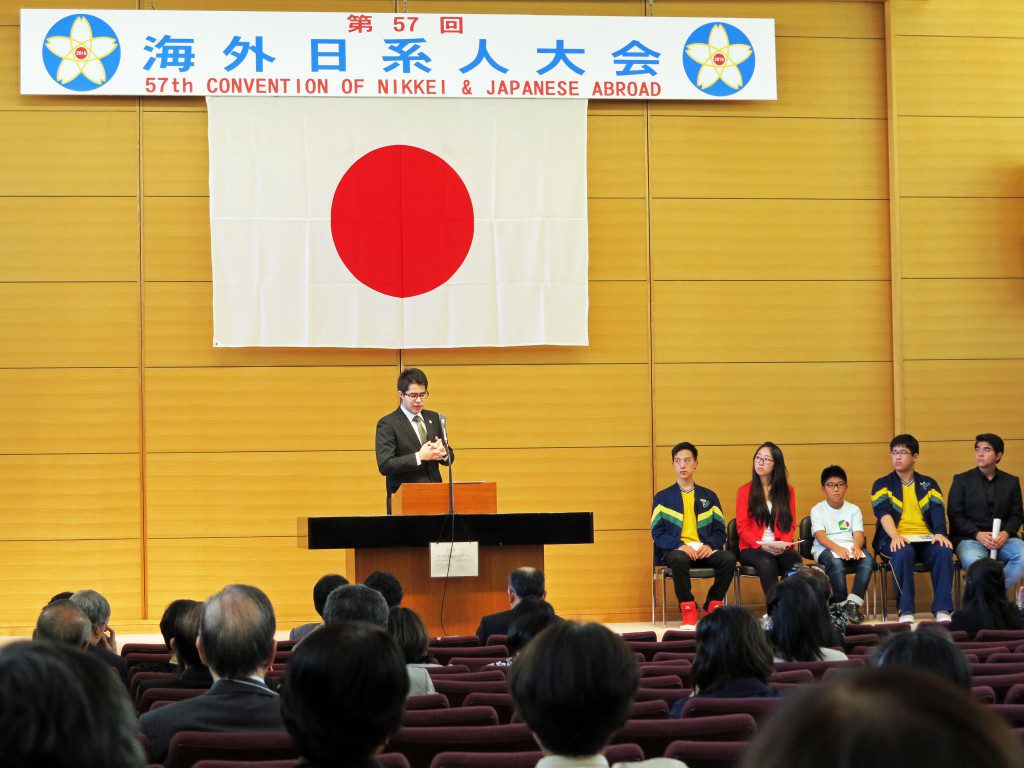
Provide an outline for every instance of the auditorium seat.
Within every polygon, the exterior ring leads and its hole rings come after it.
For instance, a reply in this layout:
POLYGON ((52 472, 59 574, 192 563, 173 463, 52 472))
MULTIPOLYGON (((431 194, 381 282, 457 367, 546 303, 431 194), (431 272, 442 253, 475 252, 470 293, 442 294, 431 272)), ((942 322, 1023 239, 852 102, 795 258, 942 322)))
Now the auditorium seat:
POLYGON ((686 700, 682 710, 682 716, 683 720, 700 719, 735 714, 744 714, 749 716, 759 723, 763 722, 784 700, 779 698, 719 698, 697 697, 686 700))
POLYGON ((1024 684, 1024 674, 1007 674, 1005 675, 986 675, 972 676, 971 681, 971 686, 987 686, 992 688, 995 693, 997 703, 1004 703, 1004 698, 1013 686, 1019 684, 1024 684))
POLYGON ((446 666, 436 666, 424 667, 431 676, 440 675, 461 674, 468 673, 472 671, 469 666, 460 664, 450 664, 446 666))
POLYGON ((506 677, 504 668, 495 668, 480 671, 444 674, 436 676, 436 680, 441 680, 447 682, 451 681, 472 682, 487 682, 504 681, 506 677))
MULTIPOLYGON (((1009 705, 1017 705, 1024 704, 1024 685, 1018 683, 1011 686, 1006 693, 1001 703, 1009 705)), ((972 683, 974 678, 972 676, 972 683)))
POLYGON ((678 689, 658 688, 644 688, 642 687, 638 689, 635 701, 664 701, 670 708, 678 699, 687 698, 692 695, 692 690, 687 688, 678 689))
POLYGON ((491 646, 492 645, 500 645, 507 646, 508 642, 508 634, 495 634, 487 637, 485 645, 491 646))
POLYGON ((836 669, 855 669, 863 667, 863 663, 857 660, 836 660, 834 661, 794 662, 775 662, 773 665, 776 673, 798 670, 809 670, 815 679, 821 680, 829 670, 836 669))
POLYGON ((461 657, 458 656, 450 658, 448 666, 455 666, 464 667, 469 671, 480 671, 490 667, 497 662, 506 660, 507 656, 493 657, 494 656, 478 657, 461 657))
POLYGON ((689 768, 734 768, 739 762, 748 747, 748 742, 742 741, 687 741, 681 740, 672 742, 666 750, 664 756, 681 761, 689 768))
POLYGON ((151 662, 166 663, 171 660, 171 653, 166 651, 161 653, 142 653, 134 652, 123 655, 130 674, 133 667, 145 662, 151 662))
MULTIPOLYGON (((203 760, 195 764, 192 768, 292 768, 297 763, 293 758, 284 760, 254 761, 221 760, 203 760)), ((384 753, 374 758, 382 768, 409 768, 409 763, 403 755, 396 753, 384 753)), ((154 768, 161 768, 159 765, 154 768)))
POLYGON ((806 684, 814 682, 815 678, 811 670, 807 669, 792 669, 790 670, 773 672, 769 677, 769 683, 784 684, 806 684))
POLYGON ((754 718, 747 714, 731 714, 722 716, 701 718, 691 720, 679 719, 655 720, 631 720, 617 733, 613 736, 612 743, 634 743, 641 747, 647 759, 661 757, 671 742, 681 740, 724 741, 747 741, 753 738, 757 727, 754 718))
POLYGON ((661 638, 662 642, 670 641, 687 640, 691 640, 695 641, 696 635, 695 630, 670 629, 665 631, 661 638))
MULTIPOLYGON (((539 751, 523 752, 492 753, 484 752, 475 753, 465 752, 446 752, 436 755, 432 761, 430 768, 533 768, 544 755, 539 751)), ((622 762, 641 762, 644 758, 643 751, 635 744, 610 745, 604 753, 609 765, 622 762)))
POLYGON ((464 706, 455 708, 412 710, 406 711, 402 723, 402 727, 487 726, 500 724, 498 715, 494 708, 487 706, 464 706))
POLYGON ((299 755, 288 733, 263 733, 255 732, 233 733, 198 732, 182 731, 172 737, 167 759, 165 763, 166 768, 190 768, 203 759, 233 761, 246 761, 297 759, 299 755))
POLYGON ((997 699, 996 694, 990 686, 972 686, 970 690, 971 698, 983 704, 993 705, 997 703, 997 699))
POLYGON ((845 636, 842 640, 842 649, 845 653, 855 647, 862 646, 872 647, 878 645, 881 639, 880 635, 874 634, 857 634, 850 636, 845 636))
POLYGON ((411 768, 428 768, 436 755, 448 751, 471 752, 487 751, 494 752, 511 752, 534 751, 536 744, 528 727, 521 724, 469 727, 402 727, 389 741, 387 750, 401 753, 408 758, 411 768))
POLYGON ((1024 663, 1024 654, 1015 653, 1013 652, 1003 653, 999 652, 988 656, 985 663, 992 664, 1013 664, 1024 663))
POLYGON ((655 663, 666 661, 686 661, 692 663, 696 655, 696 651, 686 652, 672 652, 658 651, 649 662, 645 658, 645 663, 655 663))
POLYGON ((463 701, 462 708, 485 706, 493 708, 497 714, 498 724, 507 724, 512 722, 514 710, 514 701, 510 693, 492 693, 472 692, 463 701))
POLYGON ((407 697, 405 706, 406 710, 429 709, 448 708, 450 704, 446 696, 442 694, 435 693, 431 694, 415 695, 407 697))
POLYGON ((1024 657, 1018 657, 1017 663, 997 663, 990 660, 986 662, 982 662, 971 664, 971 676, 1014 674, 1019 674, 1024 673, 1024 657))
POLYGON ((1002 704, 989 704, 985 709, 986 711, 998 714, 1008 722, 1012 728, 1024 727, 1024 704, 1019 704, 1006 703, 1002 704))
POLYGON ((178 677, 178 673, 174 672, 139 672, 131 676, 129 687, 129 695, 132 701, 137 704, 137 700, 138 690, 142 681, 147 680, 173 680, 178 677))
POLYGON ((208 688, 151 688, 141 693, 138 709, 140 714, 150 711, 154 703, 160 701, 175 702, 197 697, 207 692, 208 688))
POLYGON ((657 642, 658 640, 656 633, 651 630, 647 631, 641 631, 620 633, 620 637, 625 641, 646 642, 657 642))
POLYGON ((449 680, 443 677, 433 679, 435 691, 446 696, 451 706, 456 707, 461 706, 466 696, 473 692, 505 693, 509 691, 506 681, 474 681, 466 682, 449 680))
MULTIPOLYGON (((120 656, 125 657, 131 653, 154 654, 169 654, 167 646, 163 643, 124 643, 120 650, 120 656)), ((1024 640, 1024 636, 1020 639, 1024 640)))
POLYGON ((669 708, 668 703, 662 700, 655 700, 651 701, 634 701, 629 719, 633 720, 650 719, 667 719, 669 715, 669 708))
POLYGON ((674 675, 679 677, 684 686, 688 685, 690 678, 691 671, 691 666, 688 662, 684 665, 680 662, 668 662, 656 663, 652 662, 640 665, 641 682, 641 686, 645 686, 643 680, 653 677, 665 675, 674 675))
POLYGON ((480 646, 430 647, 430 654, 441 664, 447 664, 453 657, 468 658, 475 658, 486 657, 504 659, 510 656, 506 646, 502 645, 494 646, 480 646))
POLYGON ((995 641, 1008 643, 1017 642, 1024 642, 1024 630, 1007 630, 983 629, 979 631, 974 639, 979 642, 986 641, 995 641))
POLYGON ((480 647, 480 642, 476 635, 457 635, 455 636, 447 636, 432 638, 429 639, 429 647, 437 646, 442 647, 480 647))
POLYGON ((276 651, 289 651, 293 650, 295 646, 298 641, 294 640, 277 640, 276 643, 276 651))
POLYGON ((676 675, 663 675, 659 676, 641 678, 641 684, 644 688, 651 689, 683 689, 683 684, 681 678, 676 675))
POLYGON ((656 654, 662 652, 670 652, 679 653, 696 650, 696 640, 677 640, 679 641, 657 642, 629 641, 626 644, 636 653, 642 653, 646 661, 651 661, 656 654))

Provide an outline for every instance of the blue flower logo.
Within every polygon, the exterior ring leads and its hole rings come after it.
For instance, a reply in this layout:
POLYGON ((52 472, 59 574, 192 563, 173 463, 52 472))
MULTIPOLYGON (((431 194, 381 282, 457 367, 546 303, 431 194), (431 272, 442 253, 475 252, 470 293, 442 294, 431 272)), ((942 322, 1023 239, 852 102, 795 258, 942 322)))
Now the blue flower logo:
POLYGON ((732 25, 721 22, 705 24, 699 27, 690 35, 684 46, 683 64, 686 75, 693 84, 706 93, 720 97, 738 92, 751 80, 755 67, 754 51, 750 40, 741 30, 732 25))
POLYGON ((76 92, 88 92, 99 87, 113 76, 119 66, 121 55, 119 41, 113 29, 105 22, 97 17, 87 14, 76 14, 62 19, 53 25, 46 36, 42 52, 44 66, 52 78, 63 87, 76 92))

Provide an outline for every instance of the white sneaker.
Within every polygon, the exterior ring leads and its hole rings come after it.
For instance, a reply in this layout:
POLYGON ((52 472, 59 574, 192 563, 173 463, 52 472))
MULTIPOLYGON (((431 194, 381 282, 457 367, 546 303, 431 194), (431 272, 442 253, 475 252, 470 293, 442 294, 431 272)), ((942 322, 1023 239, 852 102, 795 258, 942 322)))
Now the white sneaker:
POLYGON ((943 611, 939 611, 935 613, 935 622, 950 622, 952 617, 950 612, 943 611))
POLYGON ((913 623, 915 620, 914 614, 908 613, 899 615, 898 623, 913 623))

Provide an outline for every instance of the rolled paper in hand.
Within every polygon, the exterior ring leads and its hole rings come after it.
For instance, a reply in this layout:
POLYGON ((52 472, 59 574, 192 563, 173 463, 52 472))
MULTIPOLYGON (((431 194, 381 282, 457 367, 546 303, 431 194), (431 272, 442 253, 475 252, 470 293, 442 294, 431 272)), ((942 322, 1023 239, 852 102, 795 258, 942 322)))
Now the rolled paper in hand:
MULTIPOLYGON (((1001 519, 997 517, 993 519, 992 534, 991 534, 994 540, 1000 532, 1001 528, 1001 519)), ((997 556, 997 550, 993 549, 994 550, 990 550, 990 558, 995 559, 997 556)))

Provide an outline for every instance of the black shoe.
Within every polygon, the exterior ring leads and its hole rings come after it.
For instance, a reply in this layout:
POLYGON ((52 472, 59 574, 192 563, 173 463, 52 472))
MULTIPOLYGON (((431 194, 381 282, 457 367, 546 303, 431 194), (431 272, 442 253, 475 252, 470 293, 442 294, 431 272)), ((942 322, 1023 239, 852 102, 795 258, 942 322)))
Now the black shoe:
POLYGON ((845 607, 845 612, 850 624, 860 624, 865 621, 864 615, 860 613, 859 607, 851 601, 847 601, 845 607))

